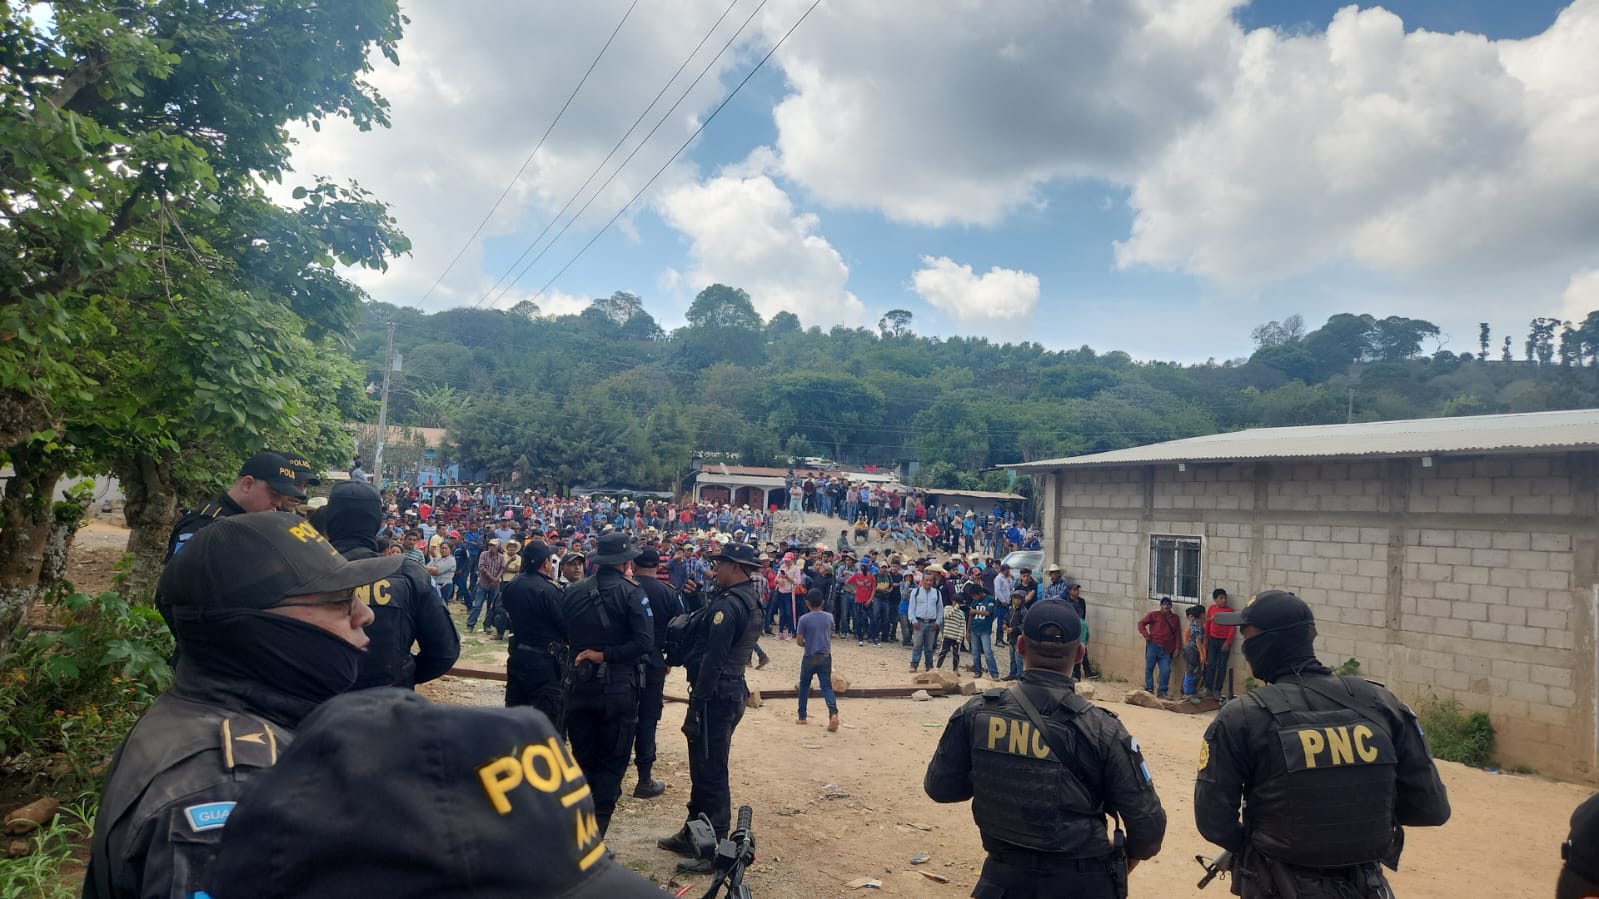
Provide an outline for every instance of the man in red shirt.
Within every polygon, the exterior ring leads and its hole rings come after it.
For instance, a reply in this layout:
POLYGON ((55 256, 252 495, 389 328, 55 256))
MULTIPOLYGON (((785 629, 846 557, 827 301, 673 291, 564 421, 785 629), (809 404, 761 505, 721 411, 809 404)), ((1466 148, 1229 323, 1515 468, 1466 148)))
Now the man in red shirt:
POLYGON ((1207 657, 1204 686, 1199 695, 1219 696, 1221 691, 1237 626, 1217 624, 1215 619, 1218 614, 1233 611, 1229 604, 1228 594, 1224 589, 1218 588, 1213 591, 1213 604, 1208 608, 1206 619, 1207 657))
POLYGON ((870 571, 872 564, 869 560, 862 560, 858 569, 844 582, 855 590, 853 611, 854 621, 854 631, 858 638, 858 645, 864 646, 864 637, 867 633, 870 608, 877 582, 876 577, 870 571))
POLYGON ((1160 599, 1159 608, 1148 613, 1137 622, 1137 629, 1146 642, 1144 679, 1146 691, 1156 692, 1158 698, 1167 698, 1172 658, 1180 645, 1181 621, 1172 610, 1172 601, 1168 596, 1160 599), (1157 692, 1153 673, 1158 666, 1159 672, 1159 688, 1157 692))

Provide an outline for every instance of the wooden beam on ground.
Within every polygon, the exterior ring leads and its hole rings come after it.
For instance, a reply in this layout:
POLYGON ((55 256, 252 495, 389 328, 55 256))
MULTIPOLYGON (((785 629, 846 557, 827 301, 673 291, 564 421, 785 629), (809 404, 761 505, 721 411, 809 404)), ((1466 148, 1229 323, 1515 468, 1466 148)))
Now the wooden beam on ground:
POLYGON ((446 674, 464 678, 489 680, 503 683, 507 681, 507 672, 503 670, 474 668, 459 665, 449 670, 446 674))
MULTIPOLYGON (((872 687, 853 686, 847 691, 840 691, 836 695, 847 698, 908 698, 917 691, 924 690, 933 696, 943 695, 945 688, 937 683, 917 685, 872 687)), ((457 677, 505 682, 508 676, 504 670, 486 669, 463 666, 456 666, 446 673, 457 677)), ((798 695, 797 687, 789 688, 763 689, 758 691, 763 699, 796 699, 798 695)), ((685 697, 666 693, 664 701, 684 703, 690 701, 685 697)), ((821 691, 813 685, 809 694, 813 698, 821 698, 821 691)))

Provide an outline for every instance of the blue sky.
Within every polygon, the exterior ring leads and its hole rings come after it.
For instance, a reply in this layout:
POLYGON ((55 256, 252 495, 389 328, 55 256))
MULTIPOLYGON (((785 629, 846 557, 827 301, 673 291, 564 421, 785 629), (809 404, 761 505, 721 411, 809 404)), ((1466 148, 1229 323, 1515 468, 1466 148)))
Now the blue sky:
MULTIPOLYGON (((824 2, 621 220, 579 251, 808 6, 801 0, 771 2, 587 212, 496 305, 531 299, 549 312, 573 311, 587 298, 629 289, 669 328, 702 285, 716 279, 749 289, 763 315, 792 310, 808 325, 873 324, 889 308, 911 309, 919 333, 972 334, 1186 361, 1247 356, 1253 325, 1298 312, 1313 326, 1341 310, 1424 317, 1442 326, 1450 349, 1474 350, 1478 320, 1520 340, 1532 315, 1580 316, 1599 306, 1599 199, 1585 156, 1599 134, 1599 75, 1591 48, 1599 27, 1599 0, 1578 3, 1416 0, 1348 10, 1336 2, 1148 2, 1019 2, 972 15, 981 3, 824 2)), ((417 250, 382 277, 360 276, 374 298, 431 309, 476 304, 587 176, 725 7, 726 0, 677 4, 642 0, 481 237, 433 291, 428 291, 522 162, 628 5, 625 0, 598 0, 574 10, 538 2, 462 17, 414 7, 398 70, 383 64, 373 78, 393 103, 393 129, 365 134, 335 128, 301 136, 300 171, 355 178, 392 203, 417 250)), ((740 0, 646 122, 649 126, 755 6, 740 0)), ((639 129, 602 175, 635 146, 639 129)))

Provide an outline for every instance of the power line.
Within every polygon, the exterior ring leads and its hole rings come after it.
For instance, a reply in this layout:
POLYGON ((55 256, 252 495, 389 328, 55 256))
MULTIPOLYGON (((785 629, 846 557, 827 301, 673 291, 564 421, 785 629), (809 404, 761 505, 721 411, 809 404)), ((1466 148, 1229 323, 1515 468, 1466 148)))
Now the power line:
MULTIPOLYGON (((480 307, 486 302, 548 232, 553 225, 561 218, 625 142, 705 44, 740 0, 732 0, 695 47, 674 72, 601 161, 555 215, 549 220, 538 234, 473 306, 480 307)), ((730 39, 711 60, 655 126, 604 183, 599 188, 589 202, 598 197, 648 141, 688 94, 699 82, 716 60, 720 58, 764 5, 767 0, 761 2, 730 39)), ((528 266, 536 264, 549 245, 528 266)), ((588 206, 587 202, 574 218, 578 218, 588 206)))
POLYGON ((518 181, 584 85, 637 5, 639 0, 633 0, 576 85, 532 150, 486 214, 440 275, 420 299, 419 303, 427 300, 477 238, 518 181))
MULTIPOLYGON (((810 6, 788 30, 682 144, 650 178, 583 246, 532 298, 536 299, 541 296, 624 214, 654 183, 660 176, 707 127, 786 41, 819 4, 822 0, 813 0, 810 6)), ((512 286, 523 276, 518 275, 512 286)))

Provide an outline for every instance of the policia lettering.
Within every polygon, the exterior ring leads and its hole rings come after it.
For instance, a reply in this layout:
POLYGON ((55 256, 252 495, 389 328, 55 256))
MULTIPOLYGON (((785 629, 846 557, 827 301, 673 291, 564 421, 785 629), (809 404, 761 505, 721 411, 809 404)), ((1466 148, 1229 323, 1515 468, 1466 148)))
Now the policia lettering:
POLYGON ((1397 754, 1388 735, 1363 724, 1320 727, 1301 727, 1280 731, 1278 735, 1288 772, 1295 772, 1322 767, 1348 765, 1397 764, 1397 754))
POLYGON ((512 811, 512 790, 525 785, 546 794, 561 793, 560 800, 563 807, 573 810, 572 835, 580 858, 579 868, 585 872, 604 856, 605 848, 597 819, 591 808, 578 807, 591 791, 579 766, 561 741, 553 736, 543 743, 528 744, 510 754, 488 761, 476 770, 489 802, 499 815, 504 816, 512 811), (564 789, 575 782, 576 787, 563 793, 564 789))

